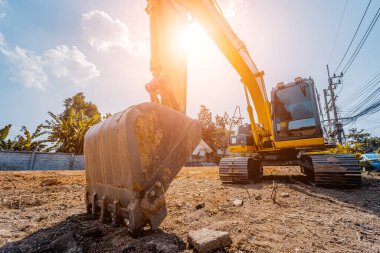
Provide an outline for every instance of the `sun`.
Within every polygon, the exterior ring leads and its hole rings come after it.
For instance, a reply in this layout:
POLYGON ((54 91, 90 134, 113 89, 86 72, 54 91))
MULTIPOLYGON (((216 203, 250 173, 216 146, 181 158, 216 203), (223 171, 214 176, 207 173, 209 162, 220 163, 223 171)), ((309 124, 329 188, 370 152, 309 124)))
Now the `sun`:
POLYGON ((189 23, 189 24, 181 39, 181 43, 183 48, 187 51, 188 54, 198 53, 202 53, 203 49, 204 51, 208 42, 208 38, 206 33, 203 29, 196 21, 189 23))

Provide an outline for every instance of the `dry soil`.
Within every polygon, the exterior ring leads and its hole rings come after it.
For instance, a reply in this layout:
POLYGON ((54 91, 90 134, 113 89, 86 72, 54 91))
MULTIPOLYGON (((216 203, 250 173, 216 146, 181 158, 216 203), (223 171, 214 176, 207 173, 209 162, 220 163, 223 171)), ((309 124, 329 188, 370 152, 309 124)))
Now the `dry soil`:
POLYGON ((184 168, 173 182, 166 195, 169 214, 157 232, 146 230, 132 236, 124 226, 116 227, 109 224, 102 224, 85 214, 84 201, 85 180, 83 171, 66 171, 0 172, 0 252, 154 252, 193 251, 187 243, 187 235, 190 230, 205 228, 227 231, 231 234, 233 243, 231 247, 219 250, 218 252, 380 252, 380 175, 364 175, 362 188, 356 189, 327 189, 314 187, 307 183, 297 167, 278 168, 272 167, 266 168, 262 182, 248 185, 223 185, 218 179, 218 167, 203 167, 201 168, 184 168), (237 199, 243 200, 243 206, 234 206, 233 201, 237 199), (203 201, 206 207, 196 210, 195 206, 203 201), (275 193, 275 198, 270 197, 275 193))

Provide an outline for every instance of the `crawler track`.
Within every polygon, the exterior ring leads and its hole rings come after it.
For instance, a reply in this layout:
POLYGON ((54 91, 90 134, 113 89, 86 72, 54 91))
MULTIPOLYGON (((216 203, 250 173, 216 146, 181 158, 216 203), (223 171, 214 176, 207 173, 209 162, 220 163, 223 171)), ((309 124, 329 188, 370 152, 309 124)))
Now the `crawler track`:
POLYGON ((361 170, 359 166, 358 162, 353 155, 349 154, 331 154, 327 155, 312 155, 308 157, 312 160, 313 171, 315 172, 310 174, 314 174, 314 182, 316 186, 329 187, 357 187, 361 186, 361 170))
MULTIPOLYGON (((307 175, 309 179, 315 186, 335 188, 349 188, 361 186, 362 179, 359 164, 354 155, 348 154, 323 154, 319 155, 302 156, 299 162, 303 173, 307 175)), ((224 158, 220 161, 219 170, 219 175, 220 179, 223 183, 246 184, 259 179, 262 174, 262 169, 260 166, 260 161, 255 157, 235 157, 231 158, 224 158)))
POLYGON ((258 180, 262 174, 262 170, 260 166, 260 162, 253 157, 235 157, 231 158, 224 158, 220 161, 219 168, 219 172, 220 180, 224 183, 244 184, 248 184, 252 181, 258 180))

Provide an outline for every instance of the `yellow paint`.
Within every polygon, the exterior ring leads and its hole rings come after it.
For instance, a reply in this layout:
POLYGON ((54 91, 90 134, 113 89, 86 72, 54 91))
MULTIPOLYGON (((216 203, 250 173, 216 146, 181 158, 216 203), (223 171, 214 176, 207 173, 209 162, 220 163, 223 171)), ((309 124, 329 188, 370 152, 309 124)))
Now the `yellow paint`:
POLYGON ((324 146, 324 138, 320 137, 322 138, 316 138, 304 139, 285 141, 275 142, 275 145, 276 149, 293 148, 312 147, 320 146, 324 146))
POLYGON ((252 146, 246 146, 241 145, 237 146, 229 146, 229 151, 233 153, 237 153, 252 152, 254 151, 254 147, 252 146))

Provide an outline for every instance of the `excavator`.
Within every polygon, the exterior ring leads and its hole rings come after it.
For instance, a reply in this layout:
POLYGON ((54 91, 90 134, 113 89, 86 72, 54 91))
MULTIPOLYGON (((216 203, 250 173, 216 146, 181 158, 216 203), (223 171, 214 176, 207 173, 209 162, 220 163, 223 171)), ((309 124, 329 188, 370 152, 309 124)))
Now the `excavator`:
POLYGON ((190 16, 201 25, 240 76, 246 100, 250 123, 240 127, 238 133, 230 137, 230 150, 236 156, 221 159, 219 169, 220 178, 223 183, 248 183, 259 180, 263 173, 263 166, 299 165, 302 171, 318 186, 357 186, 361 184, 361 175, 358 163, 352 155, 342 154, 318 154, 331 146, 324 136, 318 111, 314 81, 310 78, 297 78, 290 83, 279 82, 271 92, 271 103, 268 98, 264 81, 264 72, 258 70, 245 45, 234 32, 224 17, 221 9, 215 0, 148 0, 146 11, 150 19, 150 31, 151 53, 150 69, 153 77, 145 86, 152 101, 132 106, 93 126, 86 133, 84 143, 85 170, 87 183, 85 196, 87 212, 104 222, 111 221, 115 224, 126 222, 130 231, 135 232, 149 224, 152 229, 157 229, 167 215, 165 192, 201 139, 201 130, 198 122, 186 116, 187 60, 186 52, 179 41, 182 34, 186 31, 190 16))

